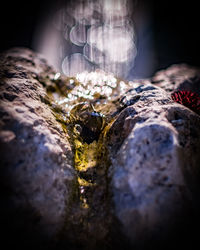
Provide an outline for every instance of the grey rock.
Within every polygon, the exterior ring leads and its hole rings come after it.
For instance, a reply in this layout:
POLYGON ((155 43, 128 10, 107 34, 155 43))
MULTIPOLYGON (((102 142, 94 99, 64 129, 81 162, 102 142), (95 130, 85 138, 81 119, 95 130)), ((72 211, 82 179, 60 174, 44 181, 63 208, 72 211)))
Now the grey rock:
MULTIPOLYGON (((161 243, 158 249, 171 247, 171 242, 167 245, 162 242, 168 242, 170 235, 175 233, 176 245, 188 237, 188 229, 193 233, 191 221, 196 220, 199 226, 198 212, 199 208, 200 172, 199 164, 200 160, 200 116, 186 107, 173 102, 170 95, 176 89, 189 89, 199 93, 199 73, 198 69, 183 65, 175 65, 166 70, 158 72, 152 79, 139 80, 126 85, 119 99, 115 95, 114 120, 104 139, 107 144, 102 153, 106 158, 99 159, 96 170, 81 175, 82 177, 95 179, 95 185, 86 187, 84 192, 88 192, 89 211, 81 206, 80 190, 76 183, 78 177, 73 167, 73 154, 69 141, 67 132, 59 122, 48 91, 61 95, 74 86, 69 86, 61 81, 55 82, 55 72, 40 55, 24 48, 14 48, 0 55, 0 154, 1 163, 0 174, 0 189, 1 197, 0 214, 1 226, 4 231, 3 238, 9 248, 12 244, 28 249, 34 248, 49 249, 110 249, 119 247, 119 249, 149 249, 154 244, 161 243), (107 148, 111 159, 107 159, 108 155, 107 148)), ((188 239, 189 244, 193 238, 188 239)))
POLYGON ((2 54, 0 61, 0 111, 1 119, 0 123, 1 171, 0 169, 2 198, 1 199, 1 226, 4 227, 4 234, 8 229, 7 235, 13 233, 19 232, 18 242, 23 234, 23 241, 27 242, 29 249, 37 240, 37 235, 43 235, 48 238, 53 239, 62 228, 67 214, 67 210, 75 176, 73 168, 73 156, 66 132, 64 132, 61 125, 56 119, 52 110, 49 105, 49 101, 44 86, 45 79, 53 76, 55 73, 44 58, 28 49, 20 48, 14 48, 2 54), (29 240, 32 234, 33 241, 29 240))
MULTIPOLYGON (((175 238, 178 243, 178 232, 174 229, 182 226, 181 222, 184 221, 186 226, 188 221, 192 219, 194 205, 197 201, 199 186, 200 154, 199 156, 200 144, 200 117, 191 110, 172 101, 169 94, 164 90, 151 84, 147 84, 129 90, 121 99, 121 103, 125 107, 113 124, 110 130, 109 137, 109 143, 110 153, 112 157, 112 166, 110 169, 111 183, 111 187, 113 194, 114 212, 122 226, 122 231, 129 239, 134 246, 139 248, 144 247, 150 247, 148 242, 155 243, 167 241, 170 233, 177 233, 175 238)), ((184 242, 184 236, 182 236, 182 242, 184 242)))
POLYGON ((169 92, 171 92, 175 90, 190 90, 200 94, 200 69, 195 67, 190 66, 186 64, 176 64, 178 65, 173 65, 166 69, 158 71, 152 78, 151 81, 154 84, 164 89, 169 92))

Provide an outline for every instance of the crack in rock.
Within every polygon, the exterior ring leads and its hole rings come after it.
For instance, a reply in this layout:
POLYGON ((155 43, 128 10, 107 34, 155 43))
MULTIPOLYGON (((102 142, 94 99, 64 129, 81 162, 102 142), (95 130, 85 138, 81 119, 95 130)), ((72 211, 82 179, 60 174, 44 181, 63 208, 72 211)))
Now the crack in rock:
POLYGON ((199 223, 199 181, 200 171, 199 167, 200 157, 200 116, 188 108, 174 102, 171 98, 171 91, 184 88, 194 91, 198 89, 200 71, 186 65, 176 65, 158 73, 150 79, 127 82, 118 79, 111 74, 99 71, 79 74, 75 77, 64 76, 53 70, 42 56, 28 49, 22 48, 14 48, 1 54, 0 66, 0 112, 1 180, 1 220, 4 228, 3 237, 8 247, 14 244, 24 248, 63 249, 147 249, 151 247, 168 249, 175 240, 178 245, 183 243, 187 246, 197 235, 195 228, 199 223), (191 230, 188 234, 188 224, 191 230))

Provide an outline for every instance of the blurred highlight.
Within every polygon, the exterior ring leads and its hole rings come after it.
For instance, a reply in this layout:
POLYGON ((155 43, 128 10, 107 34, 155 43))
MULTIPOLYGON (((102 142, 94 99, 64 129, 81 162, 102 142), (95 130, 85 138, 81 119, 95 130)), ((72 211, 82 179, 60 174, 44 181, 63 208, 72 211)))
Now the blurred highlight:
POLYGON ((65 4, 62 8, 57 10, 51 21, 45 27, 45 32, 43 32, 43 39, 38 46, 40 52, 44 54, 53 65, 55 67, 67 76, 75 76, 75 75, 85 71, 90 72, 99 69, 103 70, 106 72, 112 72, 116 77, 127 78, 132 67, 137 53, 136 44, 135 45, 136 39, 134 31, 134 26, 131 17, 132 13, 131 0, 92 0, 80 1, 72 1, 65 4))

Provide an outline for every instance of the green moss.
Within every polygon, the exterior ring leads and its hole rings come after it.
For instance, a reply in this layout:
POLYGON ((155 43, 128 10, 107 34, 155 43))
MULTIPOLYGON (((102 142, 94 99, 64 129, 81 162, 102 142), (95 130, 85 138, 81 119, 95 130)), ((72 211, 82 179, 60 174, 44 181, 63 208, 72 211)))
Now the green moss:
MULTIPOLYGON (((114 87, 109 98, 101 93, 94 92, 92 97, 88 94, 88 98, 79 95, 79 88, 86 88, 86 93, 89 93, 86 85, 80 82, 75 78, 65 78, 64 82, 60 79, 53 81, 52 86, 47 88, 50 102, 49 104, 56 119, 60 123, 68 138, 72 147, 74 155, 74 168, 77 174, 77 178, 73 186, 73 190, 71 194, 66 214, 68 215, 66 219, 61 238, 67 236, 71 242, 76 238, 77 244, 81 243, 86 245, 91 244, 91 246, 97 242, 106 242, 109 237, 109 228, 112 224, 111 203, 109 188, 109 183, 108 170, 111 163, 107 146, 107 135, 119 111, 118 100, 116 96, 118 86, 114 87), (57 100, 54 93, 57 93, 57 100)), ((90 81, 88 86, 95 88, 97 84, 90 81)))

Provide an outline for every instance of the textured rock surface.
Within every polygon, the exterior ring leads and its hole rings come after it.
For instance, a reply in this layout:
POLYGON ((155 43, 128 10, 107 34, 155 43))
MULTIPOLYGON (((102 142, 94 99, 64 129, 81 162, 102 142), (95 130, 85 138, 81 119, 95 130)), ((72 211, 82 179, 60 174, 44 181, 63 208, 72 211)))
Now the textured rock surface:
POLYGON ((73 158, 70 146, 67 139, 67 135, 63 131, 62 126, 57 122, 53 113, 48 104, 49 103, 42 79, 49 77, 54 74, 53 70, 49 67, 44 59, 37 54, 27 49, 14 48, 1 55, 0 62, 0 113, 1 117, 0 126, 0 138, 1 168, 0 173, 1 179, 0 183, 2 195, 1 200, 1 227, 3 227, 4 233, 10 236, 12 243, 12 229, 14 234, 19 233, 16 237, 18 242, 28 243, 29 249, 32 243, 37 243, 37 235, 40 241, 39 234, 43 234, 49 237, 54 237, 58 231, 62 228, 66 214, 66 210, 73 185, 74 173, 72 166, 72 162, 73 158), (32 234, 34 242, 29 241, 32 234))
MULTIPOLYGON (((119 249, 149 249, 153 246, 157 249, 170 248, 173 242, 168 240, 175 238, 175 246, 179 247, 179 243, 184 242, 188 249, 199 233, 193 229, 195 219, 197 226, 200 221, 198 214, 199 207, 200 173, 200 116, 184 106, 173 102, 170 96, 171 91, 178 89, 184 89, 199 92, 200 74, 198 70, 185 65, 175 65, 166 70, 158 72, 152 79, 141 80, 127 83, 117 80, 113 76, 104 82, 105 86, 109 87, 109 94, 105 98, 114 96, 115 100, 111 105, 105 99, 105 105, 101 111, 104 116, 111 113, 113 118, 116 114, 114 122, 110 120, 99 144, 102 151, 98 152, 99 146, 89 152, 95 151, 93 157, 87 155, 96 162, 95 169, 84 172, 76 173, 73 167, 73 155, 66 132, 66 127, 56 120, 63 121, 59 107, 55 106, 54 95, 62 99, 66 99, 66 90, 74 88, 69 94, 76 93, 82 85, 83 92, 96 85, 97 77, 93 71, 85 77, 94 76, 95 80, 85 80, 83 85, 78 84, 79 79, 75 79, 75 84, 70 85, 55 80, 55 73, 42 57, 27 49, 14 48, 0 56, 0 151, 1 155, 0 184, 1 199, 0 212, 1 227, 5 230, 3 236, 8 247, 13 244, 27 249, 33 248, 50 249, 45 240, 55 249, 119 249), (116 95, 110 93, 115 90, 115 85, 118 89, 121 96, 119 101, 116 95), (108 158, 107 146, 111 157, 111 162, 108 158), (52 245, 51 239, 58 239, 52 245), (94 179, 94 185, 89 184, 94 179), (97 162, 95 152, 99 158, 97 162), (107 114, 102 112, 107 109, 107 114)), ((86 148, 90 145, 97 145, 94 140, 94 144, 82 145, 86 148)), ((69 130, 73 139, 73 130, 69 130)), ((70 107, 69 97, 66 101, 70 107)), ((69 120, 70 126, 73 121, 69 120)), ((98 115, 95 110, 93 114, 98 115)))
MULTIPOLYGON (((113 159, 110 171, 112 178, 111 183, 116 216, 122 224, 123 231, 129 238, 135 247, 150 247, 149 243, 155 244, 167 242, 176 229, 176 244, 180 243, 178 236, 183 221, 186 228, 188 221, 192 221, 193 206, 196 201, 194 193, 198 190, 200 159, 199 153, 200 147, 200 117, 196 114, 185 107, 173 102, 168 94, 163 90, 150 84, 148 84, 128 91, 121 99, 121 103, 126 107, 120 114, 114 123, 110 131, 110 142, 111 154, 113 159)), ((184 237, 181 233, 182 241, 184 243, 184 237)), ((185 238, 189 237, 189 232, 185 238)))
POLYGON ((192 67, 185 64, 180 64, 176 65, 173 65, 168 68, 165 70, 158 71, 152 79, 151 81, 156 85, 164 89, 169 92, 176 90, 190 90, 196 92, 200 95, 200 69, 198 68, 192 67))

